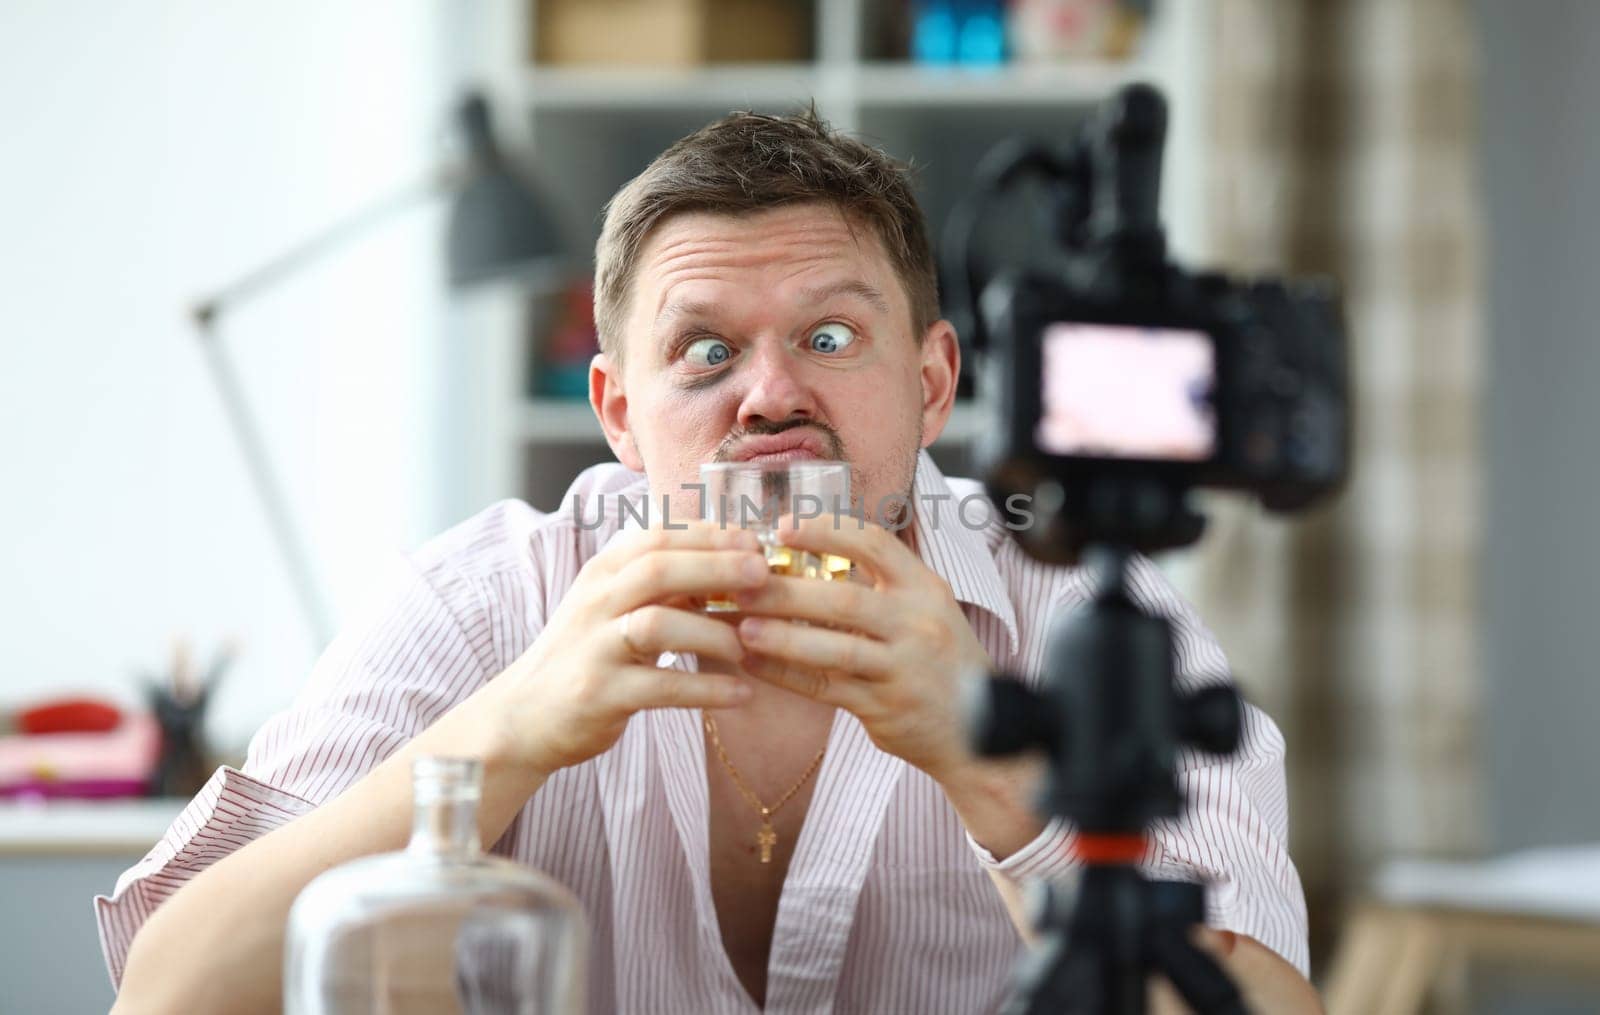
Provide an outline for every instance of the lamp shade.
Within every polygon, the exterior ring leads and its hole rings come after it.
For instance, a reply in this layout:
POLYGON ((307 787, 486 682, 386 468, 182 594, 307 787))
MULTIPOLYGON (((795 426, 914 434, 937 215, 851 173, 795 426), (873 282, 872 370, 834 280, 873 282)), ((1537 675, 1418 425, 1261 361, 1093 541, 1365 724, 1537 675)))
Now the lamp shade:
POLYGON ((463 102, 459 114, 469 151, 468 175, 453 197, 447 232, 447 267, 450 284, 459 287, 516 275, 563 254, 559 230, 553 215, 529 183, 512 172, 493 136, 487 103, 481 94, 471 93, 463 102))

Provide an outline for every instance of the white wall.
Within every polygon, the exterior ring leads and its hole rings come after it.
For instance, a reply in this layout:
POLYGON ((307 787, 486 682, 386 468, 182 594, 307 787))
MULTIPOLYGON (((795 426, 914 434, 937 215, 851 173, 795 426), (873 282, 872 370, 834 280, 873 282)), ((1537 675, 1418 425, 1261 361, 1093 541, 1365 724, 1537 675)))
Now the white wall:
MULTIPOLYGON (((204 653, 237 634, 244 651, 216 704, 211 728, 220 746, 238 748, 269 712, 288 703, 315 653, 184 314, 189 301, 378 193, 416 177, 438 153, 447 115, 445 6, 436 0, 317 2, 7 0, 0 11, 0 461, 4 461, 0 561, 0 707, 71 689, 107 691, 135 701, 135 672, 164 666, 173 636, 188 635, 204 653)), ((442 344, 441 209, 406 214, 237 313, 224 328, 298 512, 307 522, 334 605, 347 613, 393 554, 439 529, 435 380, 442 344)))
POLYGON ((1596 440, 1600 433, 1600 339, 1600 288, 1596 284, 1600 253, 1600 133, 1595 130, 1595 100, 1600 97, 1600 5, 1586 0, 1550 0, 1535 7, 1476 0, 1481 70, 1481 146, 1491 241, 1489 287, 1491 334, 1486 433, 1489 475, 1484 604, 1488 680, 1485 717, 1492 826, 1499 849, 1600 840, 1594 781, 1600 762, 1594 719, 1600 712, 1600 624, 1596 623, 1600 546, 1595 530, 1600 501, 1596 440))

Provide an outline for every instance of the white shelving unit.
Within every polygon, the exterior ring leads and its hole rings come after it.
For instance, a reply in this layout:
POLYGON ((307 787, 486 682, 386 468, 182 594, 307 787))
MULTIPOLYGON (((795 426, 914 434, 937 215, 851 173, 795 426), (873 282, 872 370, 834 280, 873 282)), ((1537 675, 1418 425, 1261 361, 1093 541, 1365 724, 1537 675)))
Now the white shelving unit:
MULTIPOLYGON (((1162 207, 1175 251, 1188 258, 1204 252, 1199 148, 1209 0, 1161 0, 1138 56, 1131 61, 1009 66, 991 69, 934 68, 876 60, 866 36, 877 0, 816 0, 816 60, 799 64, 720 65, 697 69, 535 67, 529 64, 536 0, 482 0, 480 80, 486 82, 499 113, 497 125, 510 143, 535 152, 537 176, 550 194, 581 264, 593 249, 601 205, 669 143, 732 109, 786 110, 813 102, 828 121, 871 140, 919 168, 919 194, 936 238, 949 205, 965 190, 975 163, 994 143, 1020 132, 1063 142, 1089 108, 1126 84, 1140 79, 1162 87, 1172 101, 1162 207)), ((469 383, 471 466, 466 496, 480 504, 511 495, 550 510, 579 468, 611 457, 591 412, 583 402, 532 397, 530 335, 538 329, 505 323, 518 312, 479 306, 472 311, 473 329, 496 327, 498 336, 473 335, 469 383)), ((981 421, 972 406, 962 405, 933 450, 947 468, 963 471, 981 421)))
POLYGON ((653 69, 528 68, 523 78, 526 103, 537 110, 677 109, 727 105, 781 105, 816 97, 821 110, 836 122, 849 122, 851 107, 898 106, 912 107, 1067 106, 1093 103, 1121 85, 1147 78, 1148 63, 1136 62, 1093 62, 1061 66, 1023 65, 987 69, 931 68, 888 62, 866 62, 843 70, 802 64, 711 66, 701 70, 653 69))

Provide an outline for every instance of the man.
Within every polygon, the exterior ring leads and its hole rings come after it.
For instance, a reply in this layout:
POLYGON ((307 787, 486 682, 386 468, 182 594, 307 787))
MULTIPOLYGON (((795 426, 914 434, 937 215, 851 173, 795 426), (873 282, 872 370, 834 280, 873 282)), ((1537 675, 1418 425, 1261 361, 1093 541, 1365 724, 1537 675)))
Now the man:
MULTIPOLYGON (((221 770, 155 851, 97 903, 108 961, 122 988, 118 1011, 270 1010, 276 1001, 285 915, 296 892, 327 866, 403 844, 409 820, 408 764, 422 753, 483 758, 482 840, 567 884, 584 903, 593 933, 588 993, 593 1011, 971 1012, 994 1008, 1024 939, 1010 908, 1018 880, 1065 869, 1069 831, 1037 821, 1018 773, 968 754, 956 710, 959 680, 992 667, 1036 676, 1050 618, 1084 598, 1082 575, 1027 561, 996 518, 975 529, 957 503, 978 486, 944 478, 924 452, 950 414, 960 363, 955 333, 939 316, 927 232, 902 170, 876 150, 832 133, 815 118, 735 114, 677 143, 611 201, 597 248, 596 305, 603 350, 591 366, 591 401, 620 464, 589 469, 574 485, 568 510, 545 516, 516 501, 498 505, 437 539, 414 558, 416 572, 389 607, 330 647, 302 698, 255 737, 244 772, 221 770), (868 581, 840 584, 770 576, 749 533, 696 524, 698 468, 705 460, 845 459, 877 526, 814 520, 787 539, 854 560, 868 581), (742 608, 737 624, 692 609, 693 598, 734 592, 742 608), (650 528, 634 532, 623 503, 654 505, 650 528)), ((1210 930, 1201 936, 1264 1012, 1316 1010, 1305 972, 1305 914, 1298 878, 1287 856, 1281 739, 1268 718, 1251 709, 1239 755, 1226 761, 1184 756, 1193 814, 1155 835, 1146 863, 1159 874, 1212 880, 1210 930)), ((1148 564, 1139 565, 1135 596, 1177 620, 1183 682, 1221 679, 1226 665, 1209 637, 1148 564)))

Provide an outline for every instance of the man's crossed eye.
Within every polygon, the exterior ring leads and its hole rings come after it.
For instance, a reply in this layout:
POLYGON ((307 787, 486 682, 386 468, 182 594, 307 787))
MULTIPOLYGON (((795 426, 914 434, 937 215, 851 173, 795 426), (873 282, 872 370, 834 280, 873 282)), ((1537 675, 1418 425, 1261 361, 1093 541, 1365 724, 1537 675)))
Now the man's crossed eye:
POLYGON ((732 356, 730 347, 720 339, 710 338, 702 338, 694 341, 686 347, 684 357, 694 366, 718 366, 732 356))
MULTIPOLYGON (((837 354, 850 346, 858 338, 853 329, 841 323, 831 322, 815 328, 807 340, 811 350, 829 355, 837 354)), ((685 348, 684 357, 692 365, 703 367, 719 366, 731 358, 733 351, 727 342, 717 338, 707 337, 694 340, 685 348)))
POLYGON ((841 352, 855 341, 857 336, 851 328, 839 322, 831 322, 820 326, 813 331, 809 339, 810 346, 814 351, 831 354, 841 352))

